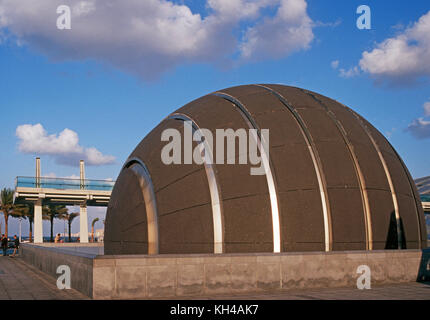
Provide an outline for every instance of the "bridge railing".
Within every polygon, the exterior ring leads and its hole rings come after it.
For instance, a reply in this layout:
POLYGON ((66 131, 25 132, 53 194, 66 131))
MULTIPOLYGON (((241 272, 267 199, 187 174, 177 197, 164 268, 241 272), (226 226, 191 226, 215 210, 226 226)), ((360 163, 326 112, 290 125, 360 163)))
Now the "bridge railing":
POLYGON ((115 181, 105 180, 101 180, 83 179, 85 180, 68 178, 32 177, 18 176, 15 180, 15 187, 40 188, 52 189, 69 190, 87 190, 108 191, 112 191, 115 181))
POLYGON ((430 194, 423 194, 425 195, 420 195, 421 201, 424 202, 429 202, 430 204, 430 194))

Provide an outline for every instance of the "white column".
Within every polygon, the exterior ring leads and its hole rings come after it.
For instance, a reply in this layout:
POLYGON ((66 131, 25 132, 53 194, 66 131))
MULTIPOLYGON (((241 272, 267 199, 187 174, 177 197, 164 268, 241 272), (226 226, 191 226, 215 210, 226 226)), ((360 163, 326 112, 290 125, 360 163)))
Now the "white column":
POLYGON ((88 243, 88 225, 87 208, 86 204, 80 206, 80 242, 83 243, 88 243))
POLYGON ((85 189, 85 169, 84 160, 80 160, 80 187, 81 189, 85 189))
POLYGON ((40 159, 38 156, 36 159, 36 183, 35 187, 38 188, 42 187, 40 185, 41 170, 41 166, 40 159))
POLYGON ((42 201, 40 198, 34 205, 34 243, 43 243, 43 232, 42 213, 42 201))

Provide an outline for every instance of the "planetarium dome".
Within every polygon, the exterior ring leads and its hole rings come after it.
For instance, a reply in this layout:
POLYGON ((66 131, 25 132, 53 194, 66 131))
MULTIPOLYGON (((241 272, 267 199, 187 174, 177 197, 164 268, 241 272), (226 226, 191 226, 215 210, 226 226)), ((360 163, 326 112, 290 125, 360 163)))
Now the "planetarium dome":
MULTIPOLYGON (((142 140, 126 161, 115 184, 107 212, 105 224, 105 254, 156 254, 331 251, 426 248, 427 237, 424 216, 416 187, 403 161, 383 135, 353 110, 325 96, 299 88, 272 84, 238 86, 212 93, 191 102, 168 116, 142 140), (251 175, 250 170, 254 165, 250 163, 239 164, 217 163, 164 164, 161 158, 162 149, 168 142, 161 140, 164 129, 177 129, 184 139, 184 125, 191 122, 194 130, 205 128, 215 135, 216 129, 256 129, 260 136, 263 129, 269 129, 270 136, 266 158, 262 148, 260 152, 265 170, 263 175, 251 175)), ((236 147, 235 161, 241 155, 236 147)))

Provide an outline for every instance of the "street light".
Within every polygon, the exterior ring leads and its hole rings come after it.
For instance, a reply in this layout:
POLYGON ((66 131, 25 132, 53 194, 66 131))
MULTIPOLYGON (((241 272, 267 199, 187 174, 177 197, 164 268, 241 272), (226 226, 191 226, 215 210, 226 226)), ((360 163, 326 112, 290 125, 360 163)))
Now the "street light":
POLYGON ((19 241, 21 244, 21 227, 22 219, 20 216, 19 221, 19 241))

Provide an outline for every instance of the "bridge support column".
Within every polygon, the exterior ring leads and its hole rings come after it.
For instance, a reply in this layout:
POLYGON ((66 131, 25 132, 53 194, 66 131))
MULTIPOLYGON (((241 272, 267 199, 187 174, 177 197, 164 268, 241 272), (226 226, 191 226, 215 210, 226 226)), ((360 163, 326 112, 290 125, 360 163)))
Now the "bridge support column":
POLYGON ((84 204, 80 206, 80 243, 88 243, 88 225, 87 208, 86 204, 84 204))
POLYGON ((34 243, 43 243, 43 232, 42 211, 42 201, 43 200, 39 199, 35 202, 34 207, 34 243))

